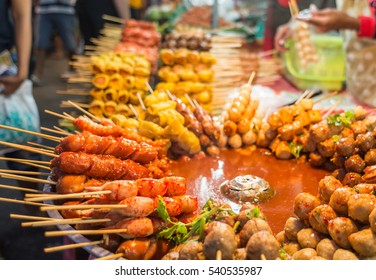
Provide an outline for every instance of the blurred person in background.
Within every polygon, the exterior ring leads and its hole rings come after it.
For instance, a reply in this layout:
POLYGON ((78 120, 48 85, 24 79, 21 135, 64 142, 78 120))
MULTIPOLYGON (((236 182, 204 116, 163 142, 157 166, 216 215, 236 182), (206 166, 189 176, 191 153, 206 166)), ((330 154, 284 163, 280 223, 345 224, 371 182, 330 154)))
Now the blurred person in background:
MULTIPOLYGON (((272 50, 275 46, 275 41, 274 39, 277 34, 277 30, 282 26, 283 27, 288 23, 291 17, 289 6, 289 0, 269 0, 268 6, 265 26, 264 43, 264 50, 272 50)), ((296 0, 300 10, 308 9, 311 4, 314 4, 317 8, 321 9, 331 7, 335 7, 335 0, 296 0)))
MULTIPOLYGON (((77 41, 75 35, 76 19, 75 12, 75 8, 74 8, 76 0, 38 0, 35 7, 36 19, 36 29, 35 33, 36 39, 36 50, 35 55, 36 63, 34 72, 32 76, 32 80, 35 85, 40 85, 43 78, 44 67, 47 51, 49 50, 51 42, 55 33, 61 38, 64 48, 64 49, 69 61, 71 61, 73 56, 76 52, 77 46, 77 41)), ((68 66, 68 70, 61 76, 64 78, 68 78, 74 74, 72 66, 68 66)))
POLYGON ((130 11, 129 0, 77 0, 76 5, 76 11, 79 22, 80 30, 82 36, 84 40, 84 45, 94 45, 91 41, 92 38, 98 38, 100 34, 100 30, 104 27, 105 21, 103 18, 103 15, 107 15, 124 19, 130 19, 130 11))

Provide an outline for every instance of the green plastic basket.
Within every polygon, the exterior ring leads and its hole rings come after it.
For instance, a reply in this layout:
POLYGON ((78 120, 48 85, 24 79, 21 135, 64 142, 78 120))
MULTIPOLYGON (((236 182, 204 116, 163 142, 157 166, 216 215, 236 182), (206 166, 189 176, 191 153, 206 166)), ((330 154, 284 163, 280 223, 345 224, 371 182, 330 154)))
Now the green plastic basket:
POLYGON ((282 55, 283 73, 288 80, 298 88, 302 90, 316 88, 330 90, 339 90, 343 87, 345 79, 345 65, 346 61, 343 46, 343 40, 341 37, 332 35, 312 35, 312 41, 317 50, 319 61, 314 63, 310 63, 304 68, 301 67, 297 51, 293 40, 290 40, 287 44, 289 50, 282 55))

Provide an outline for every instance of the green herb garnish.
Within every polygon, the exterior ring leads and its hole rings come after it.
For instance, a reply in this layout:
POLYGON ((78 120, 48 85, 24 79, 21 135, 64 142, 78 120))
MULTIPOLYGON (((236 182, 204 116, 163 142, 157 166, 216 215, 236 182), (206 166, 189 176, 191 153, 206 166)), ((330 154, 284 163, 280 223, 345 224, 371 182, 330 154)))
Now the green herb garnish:
POLYGON ((333 134, 332 139, 334 143, 338 142, 341 138, 341 136, 339 135, 334 135, 333 134))
POLYGON ((279 253, 281 260, 287 260, 289 259, 288 254, 284 248, 280 248, 279 253))
POLYGON ((300 157, 300 154, 301 150, 305 147, 303 145, 294 143, 295 142, 290 142, 288 146, 293 156, 297 159, 300 157))
POLYGON ((254 207, 253 209, 249 210, 246 211, 246 215, 248 219, 257 218, 260 216, 261 212, 260 208, 258 207, 254 207))
POLYGON ((349 111, 345 111, 343 114, 339 114, 337 113, 331 116, 328 116, 326 119, 328 124, 330 125, 341 126, 342 124, 347 127, 349 127, 352 123, 355 117, 355 115, 354 111, 350 110, 349 111))
POLYGON ((160 195, 158 201, 157 214, 162 220, 170 223, 171 227, 166 228, 160 231, 157 235, 158 238, 162 238, 173 241, 177 245, 185 242, 191 237, 197 234, 201 237, 203 236, 205 225, 210 222, 213 218, 217 218, 224 214, 236 215, 231 209, 216 205, 212 199, 209 199, 204 206, 202 211, 199 216, 189 223, 177 222, 172 221, 167 211, 165 203, 160 195))

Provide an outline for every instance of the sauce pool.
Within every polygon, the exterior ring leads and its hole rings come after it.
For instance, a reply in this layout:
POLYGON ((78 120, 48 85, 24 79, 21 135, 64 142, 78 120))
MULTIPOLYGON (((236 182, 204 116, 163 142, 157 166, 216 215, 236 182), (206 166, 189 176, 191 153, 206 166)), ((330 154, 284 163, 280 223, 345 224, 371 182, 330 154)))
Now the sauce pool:
POLYGON ((308 162, 293 160, 278 160, 274 155, 259 149, 253 150, 223 150, 218 157, 206 157, 202 159, 191 159, 188 161, 180 160, 173 162, 171 168, 174 176, 181 176, 186 178, 188 187, 187 194, 198 197, 200 209, 209 198, 227 203, 237 212, 241 208, 241 203, 236 203, 229 200, 221 193, 220 188, 221 184, 227 180, 230 180, 240 175, 254 175, 262 178, 269 182, 276 192, 275 196, 268 200, 258 205, 267 218, 267 221, 275 234, 283 230, 285 222, 293 213, 293 203, 296 195, 302 192, 307 192, 314 195, 318 194, 318 182, 330 172, 311 167, 308 162))

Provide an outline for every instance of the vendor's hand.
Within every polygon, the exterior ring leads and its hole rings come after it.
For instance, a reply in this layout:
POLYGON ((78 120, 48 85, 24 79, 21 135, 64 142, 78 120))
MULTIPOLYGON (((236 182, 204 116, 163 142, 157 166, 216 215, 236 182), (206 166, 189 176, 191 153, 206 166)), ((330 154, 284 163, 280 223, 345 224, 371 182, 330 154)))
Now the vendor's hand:
POLYGON ((311 17, 301 18, 297 17, 298 20, 302 20, 315 26, 319 32, 327 32, 327 31, 344 29, 359 30, 359 20, 350 16, 343 12, 336 9, 328 8, 323 10, 311 11, 311 17))
POLYGON ((13 76, 0 77, 0 87, 5 89, 4 90, 3 93, 7 94, 11 94, 15 92, 18 88, 26 79, 17 75, 13 76))
POLYGON ((280 52, 283 52, 287 50, 289 48, 286 48, 285 44, 287 39, 291 36, 291 30, 288 24, 284 24, 286 25, 281 25, 277 30, 274 40, 275 49, 280 52))

